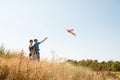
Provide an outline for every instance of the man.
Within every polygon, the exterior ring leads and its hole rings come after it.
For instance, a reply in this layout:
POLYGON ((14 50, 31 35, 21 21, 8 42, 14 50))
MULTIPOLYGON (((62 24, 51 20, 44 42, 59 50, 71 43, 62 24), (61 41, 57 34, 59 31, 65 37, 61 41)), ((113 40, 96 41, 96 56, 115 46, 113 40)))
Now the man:
POLYGON ((40 51, 39 47, 39 43, 40 44, 46 40, 47 38, 47 37, 42 40, 43 41, 38 42, 38 39, 34 39, 35 44, 34 42, 34 44, 35 52, 37 56, 38 62, 40 60, 40 56, 39 49, 40 51))

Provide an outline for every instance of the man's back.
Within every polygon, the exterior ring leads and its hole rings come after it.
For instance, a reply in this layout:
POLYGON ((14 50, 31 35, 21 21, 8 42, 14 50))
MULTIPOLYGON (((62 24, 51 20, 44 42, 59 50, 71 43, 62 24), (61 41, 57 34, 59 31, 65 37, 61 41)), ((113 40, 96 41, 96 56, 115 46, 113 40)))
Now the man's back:
POLYGON ((34 45, 35 49, 35 50, 39 50, 39 44, 41 44, 36 42, 34 45))

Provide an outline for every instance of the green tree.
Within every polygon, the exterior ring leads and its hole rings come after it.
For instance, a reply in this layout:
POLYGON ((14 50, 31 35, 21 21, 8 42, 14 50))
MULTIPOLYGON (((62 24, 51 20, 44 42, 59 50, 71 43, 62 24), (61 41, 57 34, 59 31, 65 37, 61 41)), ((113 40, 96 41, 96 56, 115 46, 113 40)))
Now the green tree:
POLYGON ((117 61, 113 63, 112 66, 112 71, 120 71, 120 62, 117 61))

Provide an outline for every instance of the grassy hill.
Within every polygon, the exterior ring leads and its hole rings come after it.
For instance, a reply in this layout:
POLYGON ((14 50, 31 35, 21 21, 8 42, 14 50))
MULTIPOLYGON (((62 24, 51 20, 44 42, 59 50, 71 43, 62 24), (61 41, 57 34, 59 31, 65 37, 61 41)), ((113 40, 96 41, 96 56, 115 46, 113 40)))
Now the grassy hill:
POLYGON ((10 52, 12 53, 7 52, 3 49, 1 49, 0 52, 0 80, 119 80, 117 79, 116 79, 112 76, 108 76, 106 73, 98 74, 94 71, 93 71, 88 68, 87 68, 80 66, 76 66, 66 62, 58 62, 54 61, 42 60, 40 62, 36 61, 30 61, 30 59, 17 52, 10 52))

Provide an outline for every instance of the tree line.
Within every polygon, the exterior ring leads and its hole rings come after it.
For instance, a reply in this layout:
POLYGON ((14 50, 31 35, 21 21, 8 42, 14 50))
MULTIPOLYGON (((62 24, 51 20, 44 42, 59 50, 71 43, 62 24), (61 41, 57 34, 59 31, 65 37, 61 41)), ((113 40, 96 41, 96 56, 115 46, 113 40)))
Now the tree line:
POLYGON ((87 67, 95 71, 120 71, 120 61, 112 61, 114 60, 106 61, 98 62, 98 60, 92 60, 90 59, 77 61, 75 60, 68 59, 66 62, 70 63, 76 66, 80 66, 87 67))

